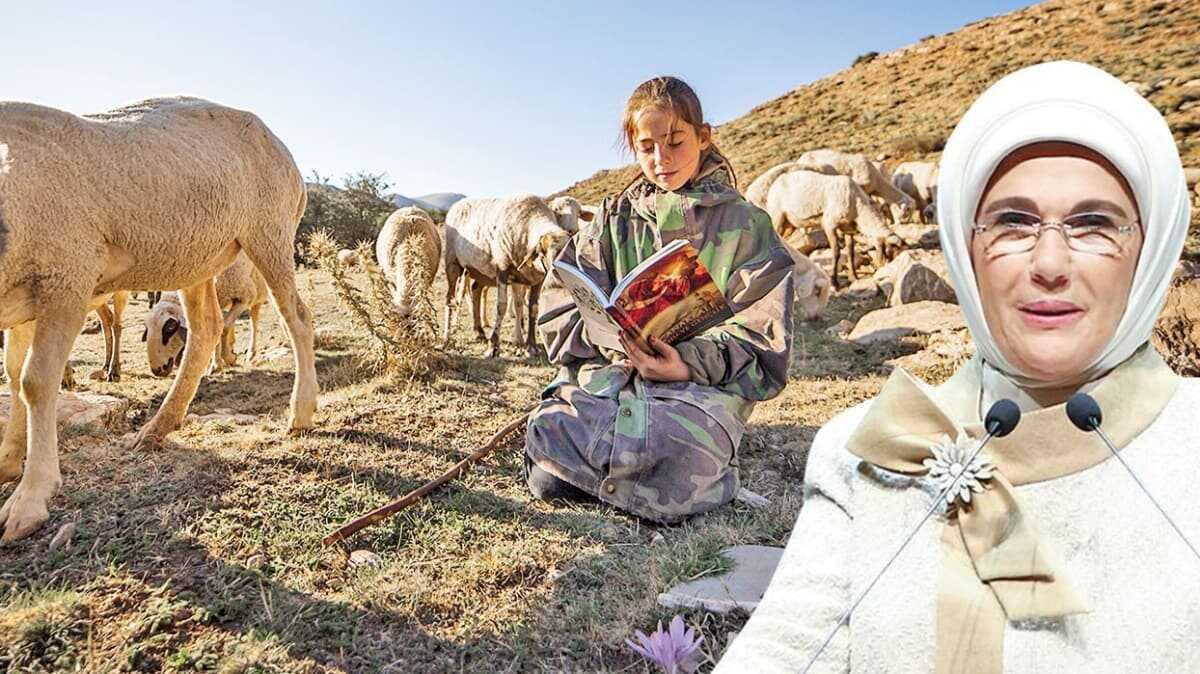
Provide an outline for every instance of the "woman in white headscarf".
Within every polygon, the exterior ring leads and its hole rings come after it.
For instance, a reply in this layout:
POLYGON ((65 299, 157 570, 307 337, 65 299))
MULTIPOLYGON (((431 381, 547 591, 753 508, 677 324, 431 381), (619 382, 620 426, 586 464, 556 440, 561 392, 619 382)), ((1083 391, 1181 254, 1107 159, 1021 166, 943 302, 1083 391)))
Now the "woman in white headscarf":
POLYGON ((843 412, 823 427, 810 448, 801 514, 766 595, 717 668, 717 672, 833 672, 1200 672, 1200 560, 1190 546, 1200 545, 1200 504, 1194 484, 1200 474, 1200 381, 1174 376, 1149 341, 1190 223, 1188 197, 1177 148, 1162 116, 1136 92, 1100 69, 1071 61, 1027 67, 996 82, 970 108, 948 140, 940 165, 939 228, 947 263, 978 354, 943 385, 933 388, 897 369, 875 399, 843 412), (1064 402, 1082 390, 1102 406, 1103 427, 1122 457, 1183 534, 1177 533, 1096 434, 1079 431, 1068 419, 1064 402), (982 421, 993 401, 1015 400, 1023 415, 1012 434, 991 440, 977 461, 966 462, 984 434, 982 421), (949 481, 963 471, 962 484, 923 526, 917 527, 949 481), (910 534, 912 538, 872 589, 867 587, 910 534), (862 601, 828 643, 841 616, 866 592, 862 601))

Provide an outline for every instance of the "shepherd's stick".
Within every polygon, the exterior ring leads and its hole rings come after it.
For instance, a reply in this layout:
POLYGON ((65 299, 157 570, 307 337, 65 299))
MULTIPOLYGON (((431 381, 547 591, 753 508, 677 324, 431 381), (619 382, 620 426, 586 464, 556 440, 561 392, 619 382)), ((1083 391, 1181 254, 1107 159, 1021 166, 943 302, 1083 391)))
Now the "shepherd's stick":
POLYGON ((515 419, 494 435, 489 441, 434 480, 362 517, 356 519, 338 529, 324 538, 321 543, 327 546, 344 539, 364 528, 382 521, 418 501, 444 484, 457 477, 471 464, 478 461, 495 450, 500 441, 506 436, 526 423, 529 415, 525 414, 515 419))

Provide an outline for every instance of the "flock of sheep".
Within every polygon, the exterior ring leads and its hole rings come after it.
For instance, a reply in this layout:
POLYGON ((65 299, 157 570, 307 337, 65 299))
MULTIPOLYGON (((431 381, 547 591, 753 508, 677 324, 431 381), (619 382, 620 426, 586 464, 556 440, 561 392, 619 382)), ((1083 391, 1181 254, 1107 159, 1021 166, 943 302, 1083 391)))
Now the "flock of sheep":
MULTIPOLYGON (((311 314, 296 289, 293 253, 297 227, 306 206, 305 185, 289 151, 255 115, 194 98, 152 99, 99 115, 81 116, 32 104, 0 103, 0 327, 6 331, 5 362, 13 409, 0 449, 0 484, 21 480, 0 509, 4 543, 26 536, 48 520, 47 503, 62 485, 57 449, 56 398, 72 347, 89 311, 98 312, 106 345, 105 367, 92 376, 114 382, 120 378, 121 318, 132 291, 150 291, 153 298, 143 334, 152 373, 176 378, 156 415, 136 434, 135 447, 154 446, 179 427, 204 373, 236 364, 233 324, 247 310, 251 318, 250 360, 257 355, 259 312, 270 296, 291 339, 295 370, 288 427, 294 432, 311 428, 318 401, 311 314)), ((420 208, 401 208, 389 217, 376 240, 377 261, 393 287, 393 303, 406 316, 444 268, 447 282, 443 337, 448 341, 457 306, 469 294, 474 333, 490 342, 489 357, 499 356, 501 324, 511 307, 517 341, 536 354, 534 325, 541 285, 566 242, 597 210, 566 196, 547 201, 529 193, 500 198, 465 198, 454 204, 440 227, 420 208), (485 334, 485 291, 497 288, 490 334, 485 334)), ((854 278, 854 240, 864 241, 878 266, 902 244, 891 226, 916 213, 929 220, 937 173, 927 164, 903 164, 890 175, 866 157, 821 149, 766 171, 748 187, 747 199, 768 211, 778 231, 792 242, 801 314, 810 319, 820 315, 835 282, 840 247, 848 241, 854 278), (834 248, 834 282, 805 255, 823 244, 834 248)), ((349 264, 354 253, 341 251, 338 259, 349 264)))

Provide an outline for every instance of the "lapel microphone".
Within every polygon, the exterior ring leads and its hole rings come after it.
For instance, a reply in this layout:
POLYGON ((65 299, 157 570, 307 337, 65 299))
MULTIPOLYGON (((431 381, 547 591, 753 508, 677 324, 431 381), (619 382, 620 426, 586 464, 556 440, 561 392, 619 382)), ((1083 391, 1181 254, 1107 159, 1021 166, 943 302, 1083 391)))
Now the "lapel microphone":
POLYGON ((877 582, 915 536, 924 524, 942 504, 948 494, 954 491, 962 477, 983 449, 993 437, 1003 437, 1011 433, 1019 423, 1021 416, 1020 410, 1016 403, 1009 399, 1000 399, 990 407, 985 417, 984 424, 987 434, 967 460, 961 464, 962 468, 954 478, 938 495, 928 511, 859 596, 841 616, 820 647, 802 670, 802 674, 807 674, 817 660, 829 645, 839 629, 848 622, 853 612, 873 588, 877 582))
POLYGON ((1085 432, 1094 432, 1101 438, 1112 454, 1120 463, 1151 502, 1158 510, 1196 557, 1200 561, 1200 554, 1145 486, 1134 471, 1126 462, 1101 427, 1102 419, 1102 411, 1097 401, 1089 395, 1081 392, 1071 397, 1066 406, 1067 416, 1076 427, 1085 432))

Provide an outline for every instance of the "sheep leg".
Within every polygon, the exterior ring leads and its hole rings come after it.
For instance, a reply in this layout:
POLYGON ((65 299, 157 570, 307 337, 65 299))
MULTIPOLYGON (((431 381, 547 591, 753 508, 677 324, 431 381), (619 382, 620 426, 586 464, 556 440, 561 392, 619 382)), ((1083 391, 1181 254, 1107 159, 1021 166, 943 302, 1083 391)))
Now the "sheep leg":
POLYGON ((490 346, 487 358, 498 358, 500 354, 500 333, 507 308, 509 279, 508 271, 499 271, 497 275, 497 296, 495 308, 495 322, 489 338, 490 346))
POLYGON ((445 262, 447 283, 446 300, 443 322, 443 349, 449 345, 452 324, 456 302, 458 284, 463 274, 463 268, 448 258, 445 262))
POLYGON ((858 281, 857 267, 858 263, 857 250, 855 238, 852 233, 845 234, 845 244, 848 254, 848 276, 851 281, 858 281))
POLYGON ((484 330, 484 318, 486 293, 487 289, 484 285, 468 277, 464 282, 464 286, 469 286, 470 302, 470 307, 475 337, 476 341, 486 341, 486 336, 484 330))
POLYGON ((96 312, 99 318, 105 345, 105 358, 103 367, 88 374, 91 380, 107 380, 111 370, 114 351, 113 327, 115 322, 113 313, 109 308, 107 298, 104 303, 96 308, 96 312))
POLYGON ((540 352, 535 333, 535 327, 541 288, 541 284, 535 284, 529 288, 527 303, 527 313, 528 319, 526 333, 526 346, 530 357, 536 357, 540 356, 540 352))
POLYGON ((121 370, 120 357, 123 314, 128 304, 129 298, 129 293, 125 291, 113 293, 112 300, 113 307, 112 312, 113 319, 111 328, 113 347, 112 357, 108 364, 106 375, 107 381, 115 382, 120 380, 121 370))
POLYGON ((259 320, 262 303, 253 305, 250 309, 249 313, 251 324, 251 331, 249 347, 249 362, 253 363, 257 360, 258 352, 259 320))
POLYGON ((513 285, 510 289, 509 301, 511 312, 505 311, 513 315, 514 325, 511 339, 512 343, 526 346, 530 344, 526 338, 526 305, 528 297, 528 293, 525 286, 519 285, 513 285))
POLYGON ((831 226, 828 221, 823 224, 823 229, 832 251, 832 257, 831 282, 835 291, 841 287, 838 280, 841 240, 835 223, 831 226))
POLYGON ((160 446, 167 435, 179 427, 211 360, 221 329, 221 313, 216 295, 214 279, 210 279, 180 291, 186 320, 189 329, 183 353, 183 358, 173 383, 159 409, 154 416, 139 432, 134 442, 134 449, 152 449, 160 446))
POLYGON ((243 300, 236 300, 225 317, 219 353, 219 358, 224 366, 233 367, 237 362, 237 354, 235 350, 236 340, 236 322, 248 307, 248 303, 243 300))
POLYGON ((269 241, 267 246, 261 248, 246 246, 245 252, 263 276, 269 289, 274 304, 287 330, 293 351, 295 367, 295 378, 290 404, 290 417, 289 432, 295 433, 310 429, 313 425, 313 416, 316 410, 319 387, 315 369, 314 332, 311 312, 304 303, 296 289, 295 270, 292 252, 292 233, 281 241, 269 241))
POLYGON ((10 420, 5 430, 3 442, 0 446, 0 485, 15 480, 21 476, 23 461, 27 445, 26 433, 27 411, 20 394, 21 371, 27 356, 33 333, 33 323, 28 323, 6 331, 5 361, 4 365, 8 380, 11 396, 10 420))
POLYGON ((28 536, 49 519, 47 503, 62 485, 58 449, 56 406, 61 378, 74 342, 81 330, 87 314, 87 297, 47 300, 50 310, 25 330, 32 330, 32 338, 19 380, 20 395, 26 408, 26 438, 27 444, 25 469, 16 488, 0 510, 0 522, 4 527, 4 535, 0 539, 0 544, 11 542, 28 536))

